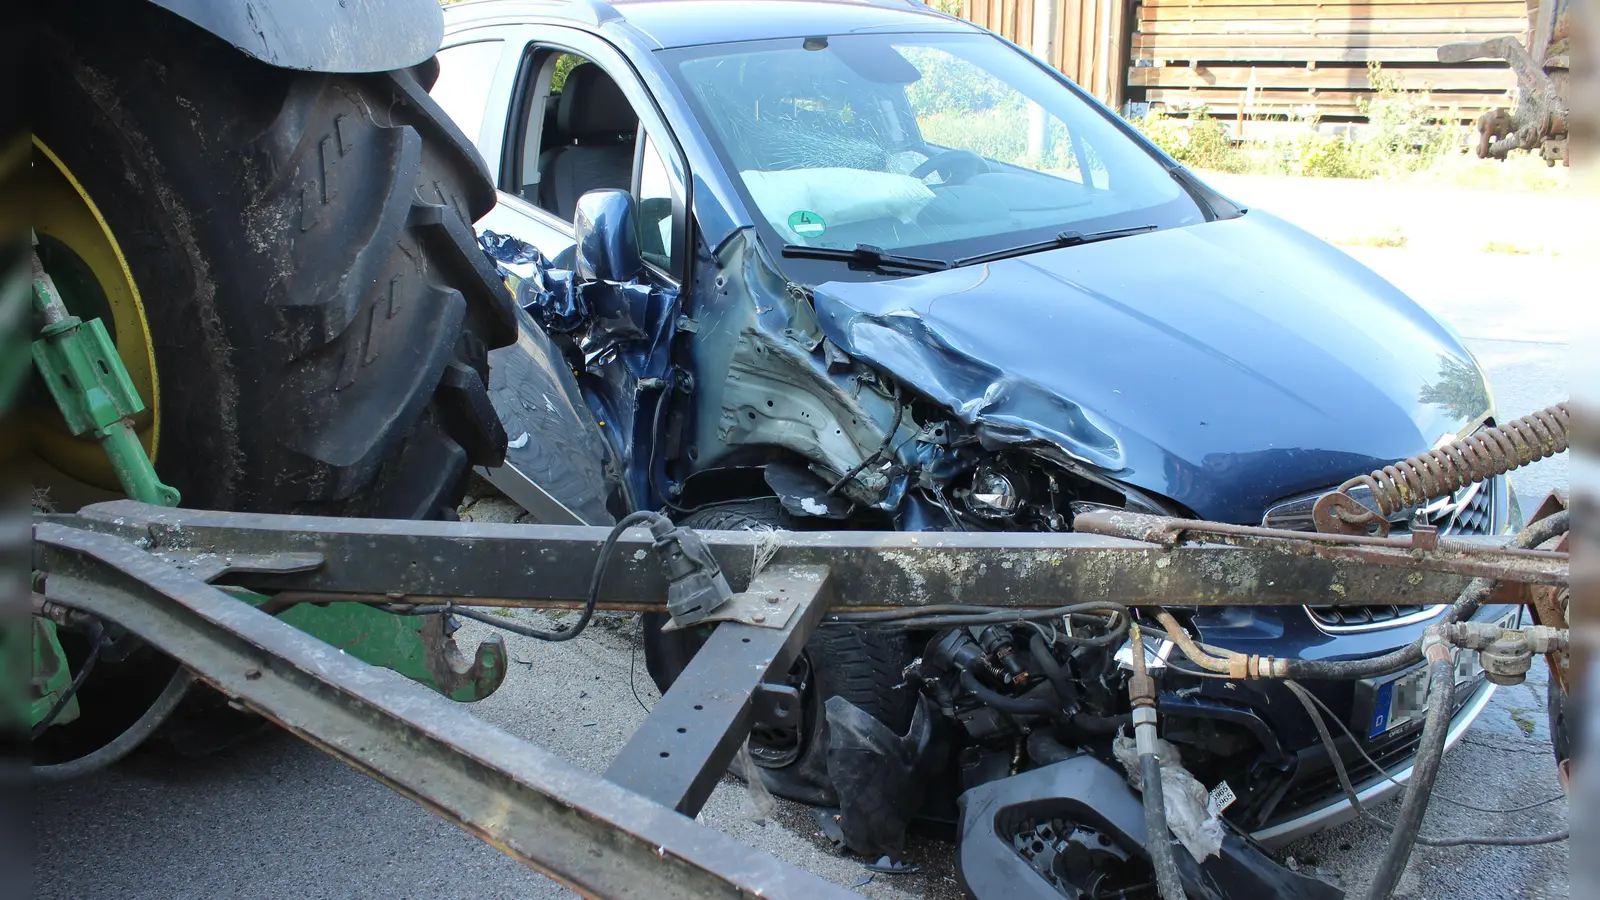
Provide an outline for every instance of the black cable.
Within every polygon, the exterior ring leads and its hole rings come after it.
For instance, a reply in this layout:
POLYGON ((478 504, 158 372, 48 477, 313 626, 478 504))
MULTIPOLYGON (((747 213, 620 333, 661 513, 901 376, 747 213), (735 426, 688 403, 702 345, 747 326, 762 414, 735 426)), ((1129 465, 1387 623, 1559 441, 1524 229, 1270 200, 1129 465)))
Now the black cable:
POLYGON ((902 390, 897 380, 893 385, 893 399, 894 407, 892 421, 881 445, 871 454, 863 458, 857 465, 847 472, 826 491, 826 496, 834 496, 842 487, 890 449, 894 436, 901 424, 903 415, 902 390))
POLYGON ((867 612, 829 614, 824 620, 824 625, 856 625, 869 623, 921 630, 995 624, 1016 624, 1094 612, 1113 613, 1116 619, 1106 634, 1092 637, 1060 634, 1058 640, 1090 647, 1110 646, 1120 641, 1126 633, 1131 614, 1124 605, 1110 601, 1091 601, 1067 606, 1046 609, 948 605, 867 612), (930 611, 961 610, 965 615, 936 615, 930 611))
MULTIPOLYGON (((1398 787, 1405 787, 1402 783, 1373 759, 1343 720, 1338 716, 1316 695, 1307 690, 1304 696, 1316 705, 1328 719, 1333 721, 1350 741, 1365 762, 1386 780, 1398 787)), ((1543 799, 1519 806, 1508 808, 1489 807, 1479 806, 1436 790, 1433 795, 1438 799, 1462 808, 1486 814, 1506 814, 1526 811, 1566 798, 1566 794, 1562 792, 1543 799)), ((1393 827, 1369 813, 1369 817, 1386 827, 1393 827)), ((1358 801, 1352 803, 1359 812, 1361 808, 1358 801)), ((1302 687, 1293 682, 1284 682, 1288 685, 1302 687)), ((1474 844, 1479 841, 1467 841, 1474 844)), ((1325 746, 1333 746, 1325 742, 1325 746)))
POLYGON ((630 653, 630 663, 629 686, 634 698, 641 709, 648 715, 651 711, 640 696, 637 689, 636 676, 636 665, 639 643, 643 641, 644 618, 640 616, 641 633, 640 640, 633 643, 630 653))
MULTIPOLYGON (((1348 729, 1322 702, 1296 681, 1284 681, 1285 685, 1291 690, 1311 717, 1333 766, 1340 785, 1356 812, 1370 822, 1392 833, 1397 825, 1381 818, 1364 807, 1324 722, 1324 717, 1310 704, 1314 702, 1354 740, 1348 729)), ((1569 838, 1569 831, 1565 829, 1553 833, 1523 836, 1458 836, 1438 838, 1416 835, 1415 843, 1431 847, 1451 847, 1472 845, 1495 846, 1531 846, 1557 842, 1569 838)), ((1504 813, 1525 811, 1562 798, 1563 794, 1520 807, 1503 810, 1478 807, 1435 793, 1438 798, 1472 810, 1489 813, 1504 813)), ((1357 743, 1357 748, 1370 765, 1392 783, 1401 784, 1374 762, 1357 743)))
POLYGON ((440 606, 416 607, 409 611, 413 614, 425 614, 429 612, 443 612, 457 615, 525 636, 549 642, 561 642, 574 639, 585 630, 596 609, 604 573, 621 535, 629 528, 665 518, 658 512, 643 510, 628 514, 613 527, 601 547, 591 578, 589 589, 582 612, 574 625, 563 630, 545 631, 516 623, 501 617, 494 617, 478 612, 474 608, 447 604, 440 606))
POLYGON ((96 636, 88 655, 79 670, 63 693, 40 720, 31 727, 30 740, 37 740, 55 721, 78 692, 96 665, 103 649, 108 642, 105 632, 99 625, 95 625, 96 636))
POLYGON ((147 710, 129 727, 107 743, 85 755, 59 764, 32 766, 31 772, 33 779, 42 782, 57 782, 79 777, 104 769, 125 757, 140 745, 164 723, 186 694, 194 679, 187 669, 180 665, 161 693, 147 710))
POLYGON ((1496 846, 1533 846, 1559 842, 1567 839, 1571 836, 1568 828, 1556 832, 1538 835, 1518 836, 1482 836, 1447 838, 1426 838, 1419 835, 1416 840, 1423 845, 1437 848, 1473 845, 1496 846))

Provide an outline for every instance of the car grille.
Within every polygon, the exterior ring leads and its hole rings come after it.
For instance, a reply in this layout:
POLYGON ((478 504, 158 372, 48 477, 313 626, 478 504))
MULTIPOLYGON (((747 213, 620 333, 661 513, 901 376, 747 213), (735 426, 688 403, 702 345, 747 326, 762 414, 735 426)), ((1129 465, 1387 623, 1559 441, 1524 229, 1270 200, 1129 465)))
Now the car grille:
MULTIPOLYGON (((1500 491, 1499 475, 1482 483, 1467 485, 1448 498, 1437 500, 1423 508, 1399 513, 1391 518, 1391 534, 1405 534, 1414 525, 1429 525, 1437 527, 1440 535, 1475 536, 1492 534, 1494 526, 1494 499, 1500 491)), ((1411 605, 1376 604, 1356 607, 1307 606, 1308 612, 1319 625, 1330 631, 1357 630, 1398 625, 1430 618, 1436 613, 1438 607, 1411 605)), ((1265 527, 1304 531, 1316 530, 1311 512, 1316 501, 1325 491, 1278 504, 1268 511, 1262 522, 1265 527)), ((1358 501, 1375 508, 1365 487, 1359 485, 1350 492, 1358 501)))

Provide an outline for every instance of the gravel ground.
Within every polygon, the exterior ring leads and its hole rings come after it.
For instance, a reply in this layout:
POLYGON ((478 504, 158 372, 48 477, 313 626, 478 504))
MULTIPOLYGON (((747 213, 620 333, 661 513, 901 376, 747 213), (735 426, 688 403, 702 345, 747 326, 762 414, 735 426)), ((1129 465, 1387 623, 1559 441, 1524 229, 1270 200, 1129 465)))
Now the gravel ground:
MULTIPOLYGON (((355 772, 282 733, 272 733, 215 757, 178 761, 149 753, 89 780, 37 790, 32 799, 35 897, 78 900, 165 898, 546 898, 572 895, 355 772)), ((1536 286, 1560 282, 1569 257, 1479 253, 1479 236, 1468 231, 1453 241, 1414 240, 1404 249, 1351 246, 1349 250, 1455 326, 1489 374, 1504 419, 1567 397, 1567 336, 1576 317, 1593 313, 1536 286)), ((606 618, 580 640, 552 646, 508 635, 513 668, 502 690, 473 708, 479 715, 594 772, 600 772, 656 699, 636 646, 636 624, 625 618, 606 618)), ((1445 762, 1439 792, 1487 808, 1509 808, 1558 794, 1550 751, 1542 674, 1501 692, 1445 762)), ((915 838, 909 855, 923 870, 912 876, 874 876, 815 837, 808 810, 783 801, 767 823, 755 824, 743 785, 726 779, 701 814, 704 822, 871 898, 957 898, 948 845, 915 838)), ((1434 202, 1411 191, 1390 195, 1364 184, 1229 178, 1223 189, 1251 204, 1273 210, 1327 236, 1352 222, 1351 209, 1369 210, 1374 221, 1399 221, 1413 234, 1447 234, 1463 228, 1451 211, 1479 207, 1475 201, 1434 202)), ((1430 898, 1567 897, 1566 843, 1539 848, 1419 848, 1398 895, 1430 898)), ((1281 854, 1293 865, 1318 869, 1348 889, 1361 888, 1382 851, 1383 835, 1366 824, 1352 823, 1297 842, 1281 854)), ((1522 813, 1482 813, 1435 801, 1425 823, 1425 833, 1529 833, 1553 830, 1566 823, 1567 803, 1559 800, 1522 813)), ((1528 512, 1551 488, 1567 484, 1563 456, 1518 474, 1516 488, 1528 512)), ((467 511, 474 518, 504 518, 506 507, 489 500, 467 511)), ((485 632, 473 625, 457 636, 464 647, 485 632)), ((1374 810, 1392 819, 1397 803, 1374 810)))

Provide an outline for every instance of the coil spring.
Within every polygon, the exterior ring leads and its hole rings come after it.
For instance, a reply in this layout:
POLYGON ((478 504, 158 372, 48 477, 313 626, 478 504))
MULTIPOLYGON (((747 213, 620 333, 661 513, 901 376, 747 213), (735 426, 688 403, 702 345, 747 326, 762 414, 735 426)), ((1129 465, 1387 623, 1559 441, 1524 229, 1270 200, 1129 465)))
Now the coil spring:
POLYGON ((1569 421, 1567 403, 1562 402, 1502 425, 1494 426, 1426 453, 1417 455, 1347 481, 1338 490, 1342 493, 1360 484, 1370 489, 1382 516, 1386 517, 1397 510, 1418 506, 1432 499, 1452 494, 1465 485, 1483 480, 1558 454, 1568 449, 1569 421))

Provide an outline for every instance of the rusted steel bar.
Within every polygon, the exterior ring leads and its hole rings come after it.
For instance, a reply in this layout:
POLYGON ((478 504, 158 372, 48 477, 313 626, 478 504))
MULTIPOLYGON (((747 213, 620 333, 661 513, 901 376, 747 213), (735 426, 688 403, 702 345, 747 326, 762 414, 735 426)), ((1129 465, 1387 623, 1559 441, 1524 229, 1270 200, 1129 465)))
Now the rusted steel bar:
POLYGON ((1293 556, 1351 560, 1381 566, 1442 570, 1475 577, 1548 585, 1565 584, 1568 577, 1568 555, 1564 552, 1517 549, 1481 539, 1441 538, 1431 531, 1420 531, 1404 538, 1305 532, 1180 519, 1126 512, 1098 511, 1077 516, 1073 526, 1080 531, 1145 541, 1173 548, 1201 543, 1218 544, 1293 556))
MULTIPOLYGON (((959 604, 1045 607, 1073 600, 1111 599, 1132 604, 1255 606, 1376 602, 1423 604, 1450 602, 1481 568, 1476 557, 1378 548, 1349 559, 1334 553, 1274 552, 1212 544, 1174 549, 1143 541, 1093 534, 984 533, 782 532, 771 565, 820 565, 829 567, 835 608, 959 604)), ((307 571, 243 572, 227 575, 228 583, 268 593, 291 591, 381 596, 393 601, 418 602, 427 597, 494 598, 496 603, 536 607, 583 599, 605 529, 553 526, 398 521, 261 515, 165 509, 121 501, 93 506, 60 521, 146 543, 153 553, 317 554, 323 564, 307 571)), ((623 537, 601 588, 601 602, 660 605, 667 581, 641 530, 623 537)), ((745 532, 705 532, 704 536, 734 590, 746 588, 756 556, 773 537, 745 532)), ((1506 578, 1545 582, 1565 572, 1565 561, 1551 559, 1530 571, 1505 569, 1506 578)), ((44 557, 35 566, 48 572, 51 561, 44 557)))

